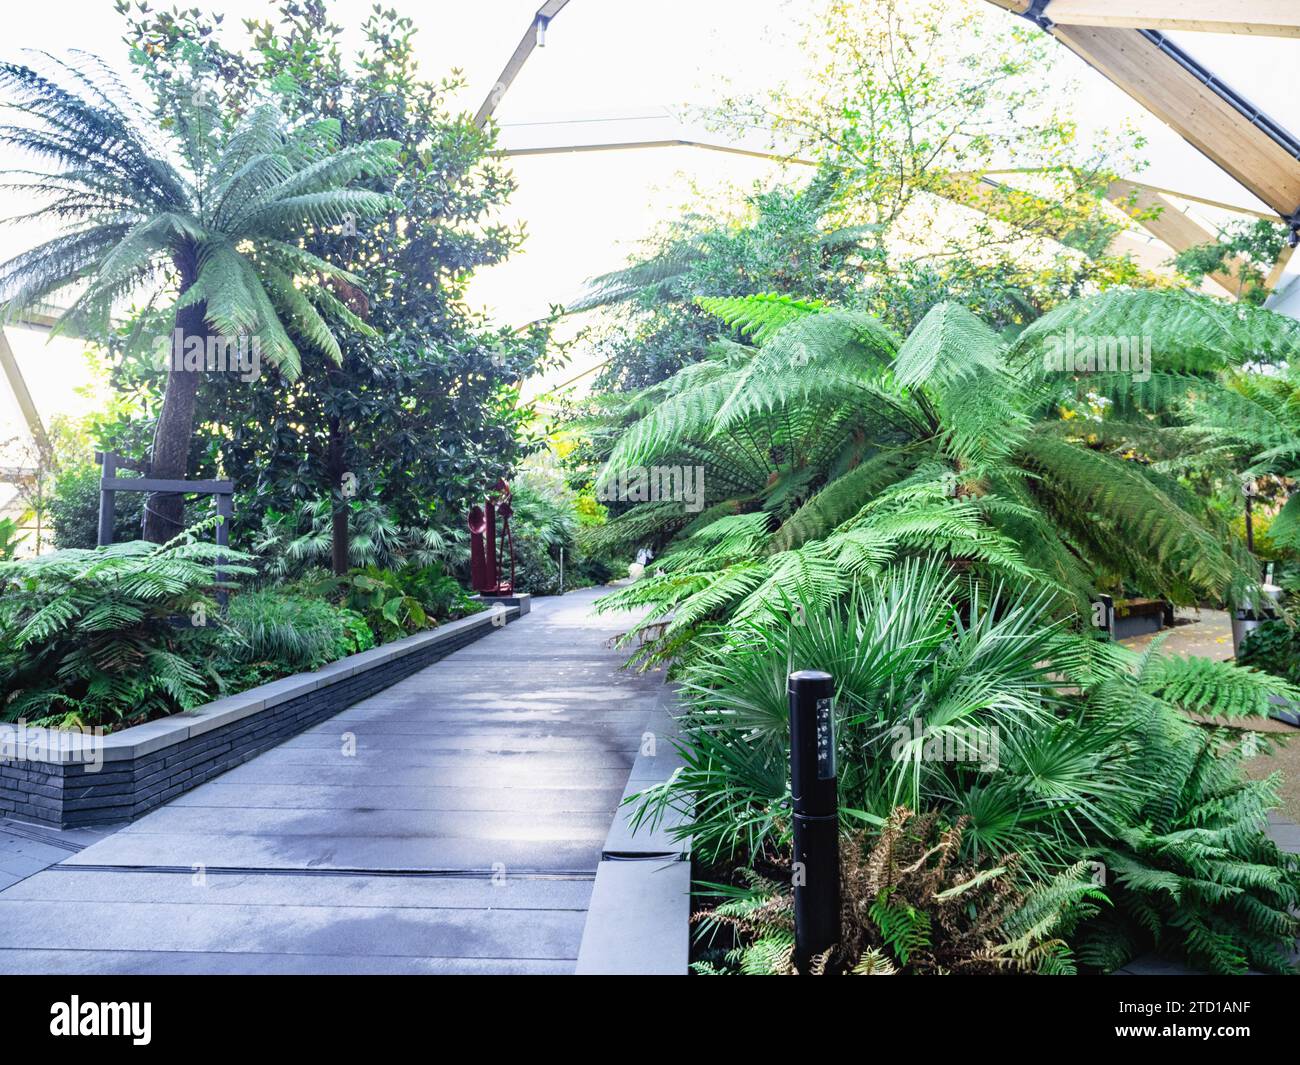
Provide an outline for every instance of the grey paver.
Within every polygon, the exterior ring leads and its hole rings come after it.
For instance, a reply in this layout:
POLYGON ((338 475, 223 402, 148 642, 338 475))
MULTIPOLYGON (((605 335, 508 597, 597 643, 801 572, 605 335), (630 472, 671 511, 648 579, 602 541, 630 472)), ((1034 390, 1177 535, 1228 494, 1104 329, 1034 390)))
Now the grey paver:
POLYGON ((64 867, 38 874, 13 887, 0 901, 49 901, 54 902, 103 901, 105 888, 111 887, 111 899, 116 902, 262 906, 301 905, 309 899, 312 905, 385 908, 586 910, 592 888, 593 874, 571 877, 517 877, 508 873, 496 880, 480 877, 276 874, 214 874, 199 878, 191 872, 106 872, 102 870, 64 867))
POLYGON ((578 975, 686 975, 689 958, 690 862, 633 859, 629 861, 603 861, 599 868, 576 967, 578 975))
POLYGON ((224 778, 175 799, 170 807, 306 809, 336 810, 345 807, 398 810, 503 810, 548 812, 571 811, 587 812, 612 809, 621 797, 622 789, 615 787, 472 787, 381 785, 328 785, 248 784, 226 783, 224 778))
POLYGON ((69 858, 64 865, 92 865, 160 868, 196 866, 287 871, 307 869, 404 871, 489 870, 500 864, 508 868, 573 872, 593 869, 599 860, 605 833, 604 828, 583 840, 478 839, 467 837, 376 837, 365 835, 302 836, 247 833, 119 833, 102 845, 69 858))
POLYGON ((23 946, 57 950, 162 951, 451 957, 563 959, 574 956, 573 945, 579 940, 586 913, 580 910, 548 910, 393 908, 297 905, 268 906, 155 903, 27 901, 0 896, 0 922, 19 928, 23 946))
POLYGON ((321 975, 344 974, 375 975, 561 975, 573 973, 573 959, 465 958, 435 958, 314 954, 214 953, 143 951, 16 950, 0 948, 0 974, 23 973, 55 974, 172 975, 206 974, 229 975, 321 975))

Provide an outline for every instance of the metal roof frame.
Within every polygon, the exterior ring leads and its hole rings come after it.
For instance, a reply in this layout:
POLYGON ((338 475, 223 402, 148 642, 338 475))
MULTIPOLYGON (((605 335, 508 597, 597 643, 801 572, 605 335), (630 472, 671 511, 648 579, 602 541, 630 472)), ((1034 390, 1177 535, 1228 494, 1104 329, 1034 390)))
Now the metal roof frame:
POLYGON ((482 128, 495 112, 501 101, 535 48, 544 45, 544 35, 551 21, 567 4, 569 0, 546 0, 534 15, 533 19, 475 116, 475 124, 482 128))

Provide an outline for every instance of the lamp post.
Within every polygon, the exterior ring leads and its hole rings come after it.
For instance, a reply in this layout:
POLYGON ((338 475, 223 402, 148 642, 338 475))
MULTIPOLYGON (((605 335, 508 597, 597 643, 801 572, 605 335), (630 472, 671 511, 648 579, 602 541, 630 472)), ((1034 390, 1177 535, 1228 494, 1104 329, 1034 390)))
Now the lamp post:
POLYGON ((834 683, 829 673, 808 670, 789 673, 788 688, 791 737, 791 788, 793 801, 795 964, 800 973, 807 971, 810 960, 836 944, 840 938, 840 885, 837 777, 833 709, 834 683))
POLYGON ((1253 500, 1257 494, 1257 486, 1254 478, 1246 478, 1243 483, 1242 489, 1245 500, 1245 538, 1248 551, 1254 554, 1253 517, 1253 500))

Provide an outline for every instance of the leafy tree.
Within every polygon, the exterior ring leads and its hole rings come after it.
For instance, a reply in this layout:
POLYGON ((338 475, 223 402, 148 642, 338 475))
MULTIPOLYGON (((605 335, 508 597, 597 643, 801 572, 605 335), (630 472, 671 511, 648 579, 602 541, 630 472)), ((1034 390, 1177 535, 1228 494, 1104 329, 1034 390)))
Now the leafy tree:
POLYGON ((567 308, 571 313, 615 304, 632 313, 598 325, 591 336, 603 369, 595 389, 643 389, 702 357, 719 330, 695 306, 695 298, 777 293, 867 310, 904 335, 938 302, 960 301, 997 329, 1023 327, 1059 303, 1115 284, 1150 285, 1156 280, 1110 249, 1111 240, 1126 224, 1102 199, 1113 166, 1141 142, 1121 140, 1086 156, 1078 151, 1074 125, 1060 110, 1046 109, 1037 88, 1051 73, 1043 34, 1010 26, 971 5, 834 2, 822 4, 807 19, 804 50, 812 59, 803 79, 767 94, 730 99, 708 117, 716 126, 749 136, 755 128, 772 131, 772 151, 811 160, 817 167, 813 180, 750 193, 737 217, 718 220, 715 204, 695 210, 650 239, 627 267, 593 279, 587 294, 567 308))
POLYGON ((808 11, 799 47, 808 64, 798 78, 761 93, 728 98, 714 113, 713 122, 725 128, 770 130, 773 150, 807 159, 836 171, 845 223, 864 226, 874 252, 867 265, 879 275, 910 264, 978 258, 992 251, 1031 253, 1026 241, 1047 237, 1091 255, 1100 255, 1118 227, 1099 202, 1112 164, 1133 145, 1105 143, 1088 155, 1081 154, 1067 104, 1048 105, 1041 86, 1052 77, 1050 43, 1035 28, 1006 20, 972 0, 902 3, 897 0, 828 0, 808 11), (1002 177, 1017 171, 1035 171, 1038 185, 1028 188, 1002 177), (980 180, 991 172, 999 177, 994 185, 980 180))
POLYGON ((1266 279, 1285 247, 1289 233, 1287 227, 1268 219, 1257 219, 1253 221, 1238 221, 1224 226, 1213 241, 1186 249, 1174 257, 1174 265, 1198 286, 1208 274, 1221 274, 1236 279, 1236 297, 1258 305, 1264 303, 1271 291, 1267 286, 1266 279))
POLYGON ((837 228, 828 220, 838 197, 835 175, 827 170, 803 188, 782 186, 749 194, 737 219, 720 222, 695 212, 667 226, 628 267, 592 279, 588 293, 565 309, 573 313, 619 304, 636 312, 631 322, 620 319, 597 332, 596 347, 606 366, 595 382, 597 389, 637 389, 656 382, 702 356, 718 327, 694 302, 698 296, 743 295, 774 291, 839 301, 846 299, 860 278, 865 234, 859 227, 837 228))
POLYGON ((246 21, 249 43, 243 51, 229 51, 216 40, 217 14, 151 12, 147 6, 129 21, 128 40, 146 78, 159 86, 201 80, 236 111, 260 83, 272 85, 285 112, 301 120, 324 114, 337 124, 342 145, 361 145, 378 138, 397 145, 397 166, 381 185, 394 201, 388 215, 370 222, 358 215, 313 228, 303 245, 311 254, 345 265, 355 280, 331 290, 372 328, 343 338, 339 361, 306 355, 303 374, 285 388, 250 395, 233 380, 209 379, 199 399, 206 427, 196 447, 199 465, 234 478, 242 497, 236 530, 256 529, 267 509, 286 514, 303 501, 331 498, 332 564, 339 574, 348 566, 350 519, 363 499, 376 503, 402 526, 447 525, 450 512, 508 471, 528 445, 533 410, 519 401, 519 384, 545 361, 548 330, 540 324, 517 331, 494 327, 463 304, 473 270, 502 261, 518 246, 523 234, 487 220, 513 190, 512 178, 491 158, 494 130, 477 128, 468 114, 449 115, 445 99, 460 83, 453 77, 435 83, 419 79, 414 58, 413 23, 378 6, 360 27, 365 45, 352 63, 340 55, 341 28, 330 20, 324 0, 282 3, 271 18, 246 21))
MULTIPOLYGON (((158 97, 158 114, 150 115, 133 102, 101 59, 79 53, 69 60, 52 59, 50 78, 23 64, 0 63, 0 84, 25 122, 0 128, 0 143, 52 163, 52 171, 11 170, 6 173, 24 193, 47 201, 34 215, 58 218, 65 233, 0 265, 0 292, 6 317, 81 283, 85 286, 59 323, 96 333, 107 332, 114 305, 130 294, 160 287, 171 297, 167 381, 153 439, 149 471, 157 478, 180 478, 187 473, 198 393, 211 338, 258 340, 262 355, 290 382, 302 371, 302 346, 336 362, 342 355, 330 320, 363 332, 366 326, 318 279, 353 287, 356 276, 307 250, 299 242, 305 227, 337 224, 346 216, 369 218, 389 206, 382 193, 347 187, 357 179, 390 171, 395 164, 393 141, 372 140, 341 146, 337 119, 290 123, 275 102, 250 98, 228 129, 222 123, 197 84, 158 97), (163 143, 151 130, 164 117, 163 143), (76 92, 59 86, 58 77, 76 84, 76 92)), ((181 527, 181 499, 173 495, 151 496, 144 524, 145 538, 160 543, 181 527)))

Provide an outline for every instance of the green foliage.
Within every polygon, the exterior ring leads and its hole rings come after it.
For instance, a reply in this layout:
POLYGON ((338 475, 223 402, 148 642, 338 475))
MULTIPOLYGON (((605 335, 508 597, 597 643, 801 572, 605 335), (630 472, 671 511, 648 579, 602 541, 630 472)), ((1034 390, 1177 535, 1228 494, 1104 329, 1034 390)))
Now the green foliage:
POLYGON ((1270 293, 1263 283, 1285 248, 1288 235, 1287 227, 1269 219, 1256 219, 1251 221, 1241 220, 1224 226, 1213 241, 1185 249, 1174 256, 1174 264, 1194 285, 1200 285, 1207 275, 1217 274, 1232 278, 1235 296, 1252 303, 1262 304, 1270 293))
POLYGON ((341 577, 306 578, 299 584, 308 594, 324 598, 360 615, 380 642, 388 642, 436 625, 439 620, 450 620, 482 609, 456 581, 445 573, 438 564, 424 566, 407 566, 395 571, 372 565, 354 570, 341 577))
POLYGON ((1116 585, 1182 602, 1234 598, 1252 581, 1255 566, 1215 512, 1159 465, 1197 452, 1201 432, 1190 425, 1192 398, 1226 393, 1215 375, 1267 353, 1280 359, 1295 346, 1295 323, 1257 308, 1235 308, 1175 292, 1114 291, 1061 305, 1009 343, 963 307, 941 303, 902 341, 869 315, 767 296, 702 302, 764 337, 759 347, 725 343, 660 385, 602 404, 602 413, 586 419, 606 458, 599 484, 616 485, 622 471, 645 465, 703 468, 705 510, 689 517, 680 502, 659 500, 624 506, 592 539, 603 546, 650 544, 658 550, 655 573, 602 601, 609 609, 638 608, 662 633, 663 646, 648 649, 651 661, 712 623, 778 610, 782 594, 805 593, 817 609, 843 594, 850 582, 899 559, 934 553, 986 580, 1010 580, 1068 595, 1057 602, 1083 611, 1099 589, 1116 585), (1132 383, 1133 374, 1076 374, 1051 364, 1050 354, 1073 333, 1121 333, 1139 319, 1150 337, 1160 389, 1132 383), (741 516, 748 522, 745 541, 708 533, 741 516))
POLYGON ((326 578, 310 586, 312 592, 337 601, 361 615, 381 642, 388 642, 429 627, 432 620, 422 603, 402 587, 394 573, 374 567, 368 567, 341 577, 326 578))
MULTIPOLYGON (((893 566, 855 586, 828 607, 793 594, 785 600, 785 618, 738 619, 724 629, 696 637, 697 652, 682 673, 687 709, 681 720, 683 766, 669 782, 646 789, 634 801, 634 822, 656 824, 672 809, 703 861, 761 862, 785 851, 791 841, 787 675, 795 669, 822 668, 834 676, 839 795, 842 825, 881 824, 898 804, 935 811, 948 825, 963 819, 960 858, 976 864, 1014 853, 1024 874, 1041 882, 1099 855, 1128 855, 1126 869, 1140 862, 1226 879, 1241 870, 1213 871, 1205 861, 1254 862, 1273 891, 1234 903, 1235 892, 1210 889, 1196 897, 1202 923, 1258 965, 1270 957, 1264 940, 1284 945, 1288 928, 1271 916, 1263 933, 1250 914, 1276 909, 1300 881, 1291 861, 1262 836, 1263 812, 1277 803, 1272 784, 1245 782, 1232 755, 1215 759, 1186 713, 1253 717, 1267 711, 1269 694, 1298 697, 1291 685, 1227 663, 1165 657, 1154 647, 1141 656, 1051 623, 1048 600, 1026 592, 988 595, 971 577, 957 579, 934 560, 893 566), (1221 853, 1204 851, 1196 820, 1212 824, 1221 853)), ((1121 877, 1107 892, 1131 911, 1163 905, 1157 880, 1121 877)), ((1139 951, 1160 930, 1149 922, 1147 939, 1112 921, 1108 950, 1139 951)), ((1160 941, 1200 965, 1206 957, 1193 940, 1170 935, 1160 941)), ((1088 964, 1099 964, 1100 948, 1089 953, 1088 964)))
POLYGON ((409 565, 398 570, 395 575, 396 584, 421 604, 428 616, 448 621, 482 609, 455 578, 445 572, 439 562, 423 566, 409 565))
POLYGON ((1236 657, 1239 664, 1256 668, 1270 674, 1283 678, 1292 684, 1300 684, 1300 630, 1285 620, 1267 620, 1248 633, 1236 657))
POLYGON ((0 522, 0 562, 10 561, 14 558, 20 545, 27 539, 27 535, 20 533, 18 523, 12 518, 2 518, 0 522))
POLYGON ((822 301, 805 301, 775 293, 768 293, 742 297, 700 297, 696 301, 701 308, 723 320, 726 324, 759 344, 765 341, 786 324, 806 314, 815 313, 826 306, 822 301))
POLYGON ((253 573, 246 557, 194 539, 201 527, 162 546, 136 541, 94 550, 68 549, 26 560, 0 563, 0 718, 7 720, 26 719, 34 723, 122 726, 203 703, 216 685, 216 678, 205 671, 204 660, 221 615, 214 599, 216 562, 223 557, 225 578, 253 573))
POLYGON ((542 467, 529 466, 512 481, 512 532, 515 555, 515 588, 538 596, 560 593, 560 555, 562 550, 564 565, 564 590, 605 583, 612 572, 609 556, 598 547, 598 529, 603 527, 594 509, 600 506, 592 496, 575 493, 554 472, 542 467), (580 529, 597 534, 592 540, 580 535, 580 529))
POLYGON ((1244 366, 1249 362, 1283 363, 1300 352, 1300 321, 1244 304, 1227 302, 1192 293, 1170 290, 1137 291, 1117 289, 1061 304, 1022 331, 1009 351, 1012 363, 1028 362, 1043 368, 1053 353, 1053 337, 1059 339, 1070 329, 1077 336, 1102 338, 1130 336, 1138 332, 1150 342, 1153 367, 1163 372, 1197 374, 1244 366))
MULTIPOLYGON (((934 813, 919 816, 902 806, 892 811, 879 833, 847 832, 841 839, 841 941, 812 962, 809 972, 816 975, 971 974, 1031 973, 1072 974, 1075 970, 1071 953, 1062 937, 1081 920, 1095 915, 1107 899, 1089 880, 1082 862, 1050 879, 1025 886, 1017 883, 1015 855, 970 866, 960 862, 964 818, 945 828, 934 813)), ((793 897, 789 888, 749 870, 745 888, 716 891, 727 898, 696 918, 704 942, 729 932, 736 944, 723 955, 726 966, 748 975, 794 974, 793 897)))
POLYGON ((747 140, 758 130, 772 131, 771 150, 816 164, 813 179, 749 194, 729 217, 715 192, 651 237, 626 268, 594 279, 586 295, 568 306, 576 312, 616 304, 620 315, 596 332, 605 365, 597 389, 642 389, 703 358, 717 333, 697 310, 715 300, 761 295, 768 306, 750 305, 756 328, 779 299, 868 310, 893 328, 908 332, 938 303, 961 300, 996 327, 1023 326, 1066 298, 1109 285, 1152 283, 1129 259, 1108 251, 1120 227, 1103 194, 1129 145, 1094 138, 1084 147, 1066 107, 1045 106, 1035 87, 1050 81, 1051 50, 1032 34, 951 3, 806 4, 803 50, 810 61, 798 84, 724 102, 710 119, 747 140), (1009 168, 1035 172, 1032 193, 988 173, 1009 168))
POLYGON ((233 658, 243 663, 267 662, 275 671, 299 672, 312 670, 337 659, 373 646, 373 638, 360 615, 338 608, 323 600, 271 589, 237 594, 231 599, 226 621, 241 640, 233 658))
MULTIPOLYGON (((1300 359, 1300 340, 1295 340, 1275 354, 1286 365, 1264 373, 1237 369, 1225 375, 1224 389, 1199 391, 1186 402, 1190 434, 1198 450, 1196 467, 1225 476, 1234 512, 1240 507, 1238 476, 1265 478, 1280 486, 1290 486, 1300 473, 1300 388, 1295 368, 1300 359)), ((1259 548, 1275 557, 1300 549, 1300 495, 1287 497, 1288 487, 1279 492, 1280 509, 1270 517, 1267 513, 1256 515, 1262 533, 1259 548)))
POLYGON ((1198 657, 1155 656, 1146 661, 1139 678, 1143 689, 1192 713, 1227 719, 1269 716, 1272 709, 1271 697, 1291 697, 1294 693, 1291 685, 1250 667, 1253 663, 1239 657, 1237 664, 1198 657))
MULTIPOLYGON (((418 568, 441 563, 458 563, 465 555, 464 534, 459 531, 445 533, 434 524, 411 528, 399 525, 391 512, 373 500, 353 500, 347 504, 350 533, 348 543, 350 566, 358 568, 372 567, 398 569, 408 565, 418 568)), ((261 528, 252 538, 251 549, 263 560, 266 573, 274 579, 285 580, 298 577, 330 563, 332 501, 325 499, 310 503, 300 503, 286 513, 268 510, 261 528)))
POLYGON ((597 388, 639 389, 658 382, 703 356, 719 330, 696 300, 761 294, 770 313, 779 315, 783 296, 812 297, 792 301, 791 309, 816 307, 818 300, 845 300, 859 281, 862 262, 875 235, 859 227, 835 223, 840 196, 837 172, 827 169, 803 187, 779 187, 746 195, 735 217, 719 220, 714 209, 689 213, 650 239, 628 267, 592 280, 585 295, 567 306, 570 313, 615 305, 620 311, 597 330, 595 341, 606 365, 597 381, 597 388))
POLYGON ((1147 787, 1140 809, 1096 852, 1109 878, 1108 893, 1117 903, 1114 912, 1100 916, 1082 930, 1078 940, 1079 958, 1105 969, 1143 943, 1185 958, 1195 967, 1218 973, 1244 973, 1248 967, 1275 973, 1295 972, 1290 957, 1300 925, 1295 915, 1300 899, 1300 858, 1280 850, 1261 830, 1268 812, 1278 805, 1276 776, 1264 781, 1246 781, 1238 766, 1249 749, 1240 739, 1221 732, 1204 733, 1182 720, 1162 715, 1132 730, 1137 753, 1147 764, 1147 787))
POLYGON ((18 63, 0 64, 0 84, 26 122, 0 130, 0 142, 51 162, 53 172, 9 171, 17 189, 49 202, 48 212, 66 225, 64 233, 0 266, 0 290, 6 314, 13 315, 82 281, 87 284, 64 316, 66 323, 91 332, 107 330, 114 303, 146 282, 174 272, 182 278, 176 308, 199 307, 207 327, 222 337, 259 336, 264 356, 291 381, 301 370, 300 351, 285 329, 291 322, 299 338, 337 361, 339 346, 323 313, 359 326, 319 284, 297 288, 290 279, 297 274, 355 284, 356 276, 304 251, 293 239, 306 227, 337 226, 347 217, 371 218, 390 205, 384 194, 346 187, 358 179, 394 169, 396 144, 387 140, 341 147, 338 122, 323 120, 291 127, 273 101, 253 101, 229 131, 219 128, 192 84, 160 102, 172 121, 165 131, 184 166, 177 168, 148 127, 154 124, 124 94, 106 64, 81 53, 69 62, 48 57, 50 77, 18 63), (59 78, 74 84, 83 95, 60 87, 59 78))
MULTIPOLYGON (((55 541, 59 548, 93 549, 98 544, 99 487, 100 471, 98 465, 78 464, 61 470, 54 481, 54 489, 48 505, 55 541)), ((141 493, 118 493, 115 500, 113 542, 120 543, 139 538, 145 494, 141 493)))

